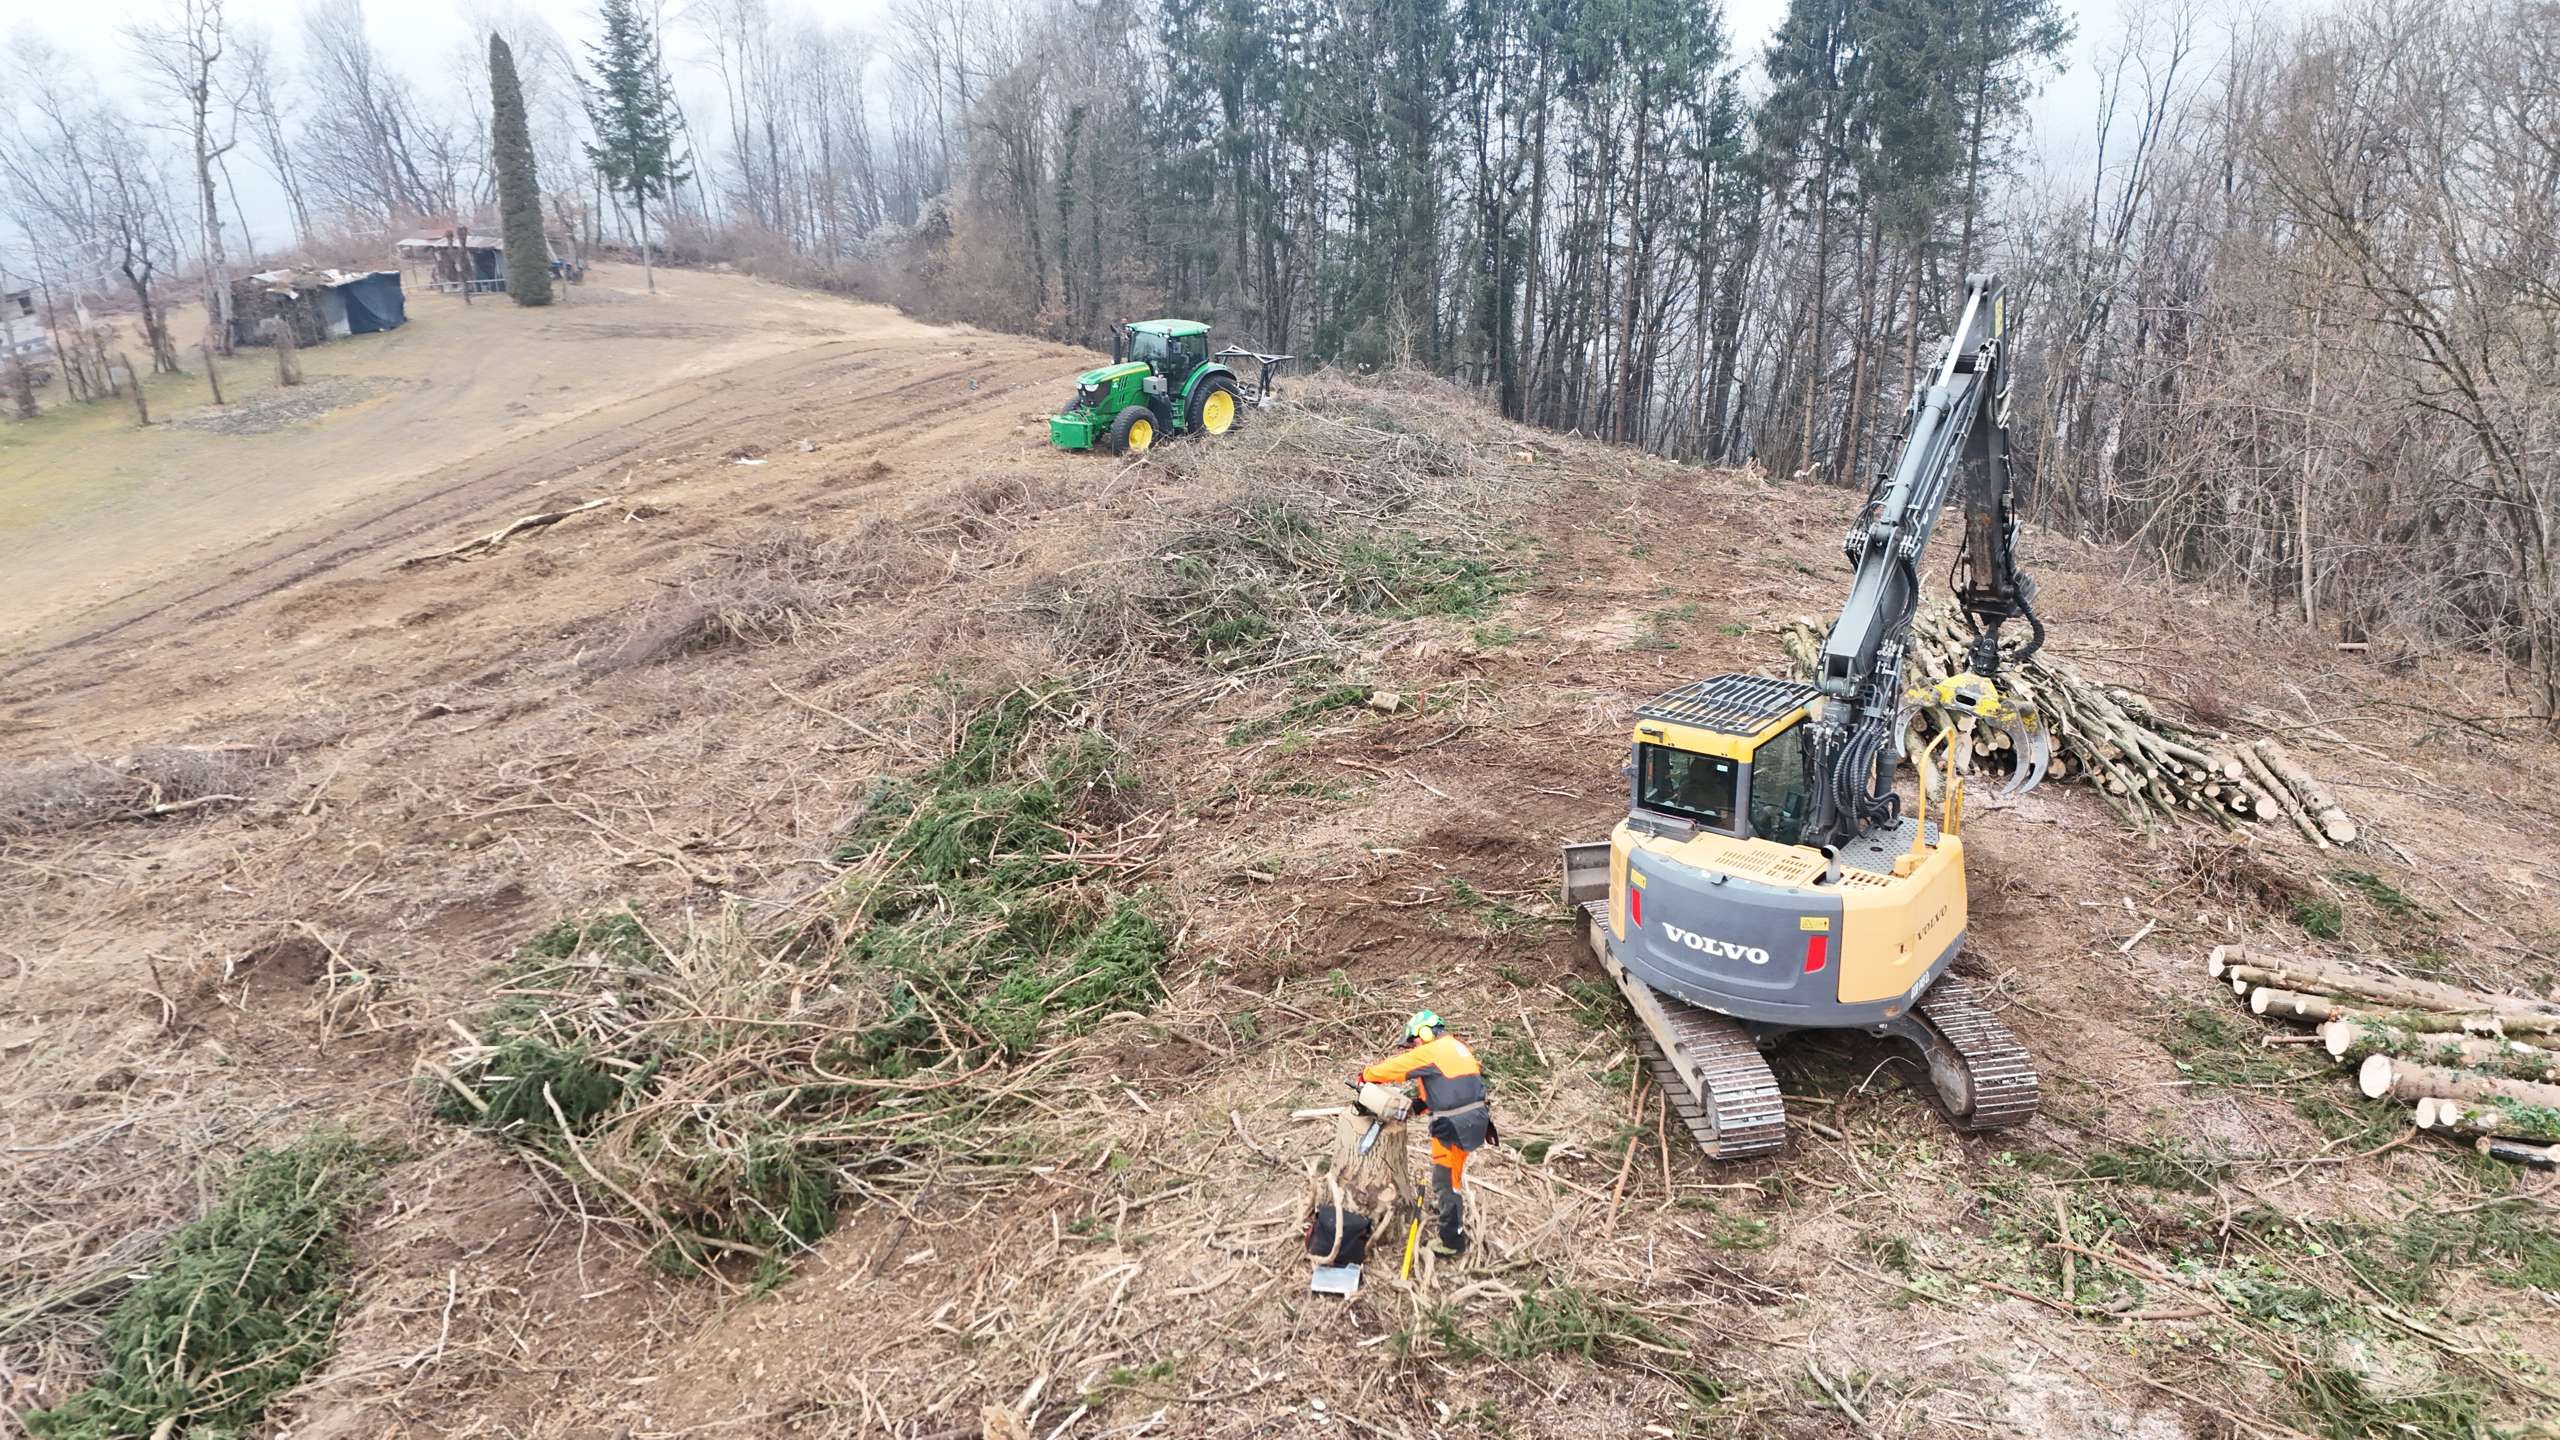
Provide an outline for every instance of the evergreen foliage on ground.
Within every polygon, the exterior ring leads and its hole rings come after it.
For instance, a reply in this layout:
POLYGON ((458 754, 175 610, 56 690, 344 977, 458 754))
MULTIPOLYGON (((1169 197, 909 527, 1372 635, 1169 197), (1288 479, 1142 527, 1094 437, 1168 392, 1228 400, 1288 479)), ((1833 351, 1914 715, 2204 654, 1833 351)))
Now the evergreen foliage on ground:
POLYGON ((1119 748, 1063 687, 998 696, 963 725, 953 754, 914 778, 879 783, 835 858, 849 866, 836 923, 752 935, 732 916, 664 943, 628 911, 557 925, 527 946, 470 1048, 439 1079, 438 1114, 542 1151, 571 1177, 598 1182, 603 1199, 641 1206, 668 1264, 702 1266, 743 1255, 774 1268, 830 1230, 846 1183, 925 1152, 985 1165, 1021 1159, 1017 1094, 1059 1042, 1084 1034, 1112 1013, 1147 1010, 1161 998, 1170 942, 1146 902, 1078 855, 1079 837, 1122 820, 1130 784, 1119 748))
POLYGON ((90 1386, 54 1407, 23 1417, 29 1433, 41 1440, 149 1440, 181 1434, 192 1440, 229 1440, 250 1435, 269 1400, 294 1385, 329 1353, 344 1292, 348 1223, 370 1197, 389 1152, 338 1131, 319 1131, 288 1148, 251 1153, 210 1212, 177 1232, 106 1319, 100 1339, 106 1367, 90 1386))

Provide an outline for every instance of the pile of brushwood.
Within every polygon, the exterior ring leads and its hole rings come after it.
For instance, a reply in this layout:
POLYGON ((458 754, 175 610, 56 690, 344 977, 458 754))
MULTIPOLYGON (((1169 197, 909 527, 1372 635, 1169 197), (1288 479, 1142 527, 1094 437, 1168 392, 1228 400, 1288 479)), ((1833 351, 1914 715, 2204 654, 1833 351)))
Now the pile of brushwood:
POLYGON ((2422 1130, 2472 1138, 2483 1155, 2544 1168, 2560 1165, 2560 1004, 2393 975, 2331 960, 2280 956, 2235 946, 2214 948, 2206 963, 2209 975, 2228 982, 2258 1015, 2316 1024, 2319 1042, 2338 1062, 2355 1066, 2363 1095, 2413 1104, 2413 1122, 2422 1130))
POLYGON ((954 753, 916 778, 879 784, 835 855, 845 871, 816 901, 753 933, 734 910, 669 939, 627 912, 560 926, 531 944, 469 1042, 429 1067, 443 1116, 514 1140, 570 1181, 611 1196, 654 1235, 662 1263, 712 1272, 723 1259, 777 1267, 829 1230, 842 1197, 1020 1166, 1036 1149, 1028 1094, 1057 1086, 1078 1038, 1110 1015, 1148 1009, 1160 998, 1169 942, 1140 895, 1123 890, 1123 878, 1162 836, 1134 816, 1119 750, 1078 695, 1054 686, 1002 695, 960 726, 954 753))
POLYGON ((1356 665, 1382 625, 1432 616, 1482 617, 1517 580, 1500 562, 1503 549, 1528 542, 1504 523, 1492 472, 1474 447, 1432 433, 1445 419, 1449 396, 1433 386, 1307 386, 1288 409, 1215 448, 1168 453, 1148 463, 1181 468, 1185 500, 1157 524, 1135 530, 1122 563, 1084 568, 1045 598, 1067 652, 1109 669, 1145 659, 1231 671, 1289 669, 1303 674, 1356 665))
MULTIPOLYGON (((2234 829, 2243 821, 2281 822, 2318 849, 2355 843, 2358 827, 2329 791, 2270 737, 2246 743, 2218 729, 2180 719, 2127 688, 2095 684, 2055 656, 2041 655, 2002 672, 1999 683, 2012 700, 2038 714, 2049 729, 2054 752, 2047 779, 2085 782, 2131 823, 2147 828, 2154 819, 2185 817, 2234 829)), ((2008 734, 1968 714, 1932 704, 1920 708, 1904 750, 1912 754, 1951 730, 1949 748, 1955 773, 2006 774, 2017 760, 2008 734)), ((1942 605, 1923 610, 1913 623, 1904 679, 1914 691, 1966 672, 1971 633, 1952 607, 1942 605)), ((1780 637, 1798 673, 1809 678, 1815 671, 1824 632, 1810 621, 1798 619, 1780 637)))

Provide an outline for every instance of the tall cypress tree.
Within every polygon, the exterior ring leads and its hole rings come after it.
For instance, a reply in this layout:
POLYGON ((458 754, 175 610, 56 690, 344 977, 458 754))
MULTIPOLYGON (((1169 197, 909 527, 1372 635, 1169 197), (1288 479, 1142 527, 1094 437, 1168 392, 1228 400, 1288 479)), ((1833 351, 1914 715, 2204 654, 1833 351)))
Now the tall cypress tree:
POLYGON ((637 213, 647 287, 654 293, 654 273, 650 261, 647 205, 691 177, 687 158, 676 150, 672 85, 660 61, 656 38, 628 0, 605 0, 600 13, 605 27, 603 43, 588 46, 598 76, 586 89, 586 107, 597 138, 585 150, 609 186, 632 199, 637 213))
POLYGON ((508 260, 506 289, 520 306, 547 306, 553 299, 552 279, 541 217, 539 188, 521 89, 509 47, 495 32, 490 39, 490 79, 492 102, 492 137, 505 252, 508 260))

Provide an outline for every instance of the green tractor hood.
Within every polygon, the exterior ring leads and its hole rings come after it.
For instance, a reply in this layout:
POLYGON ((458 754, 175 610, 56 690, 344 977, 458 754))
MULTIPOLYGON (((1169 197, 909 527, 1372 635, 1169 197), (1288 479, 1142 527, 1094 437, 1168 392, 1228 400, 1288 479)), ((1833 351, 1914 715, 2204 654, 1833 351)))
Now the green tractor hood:
POLYGON ((1130 361, 1107 365, 1086 371, 1076 376, 1076 383, 1080 390, 1086 387, 1107 385, 1116 380, 1126 377, 1143 375, 1149 372, 1149 366, 1143 362, 1130 361))
POLYGON ((1143 379, 1152 373, 1149 365, 1139 361, 1121 361, 1085 371, 1076 377, 1077 391, 1068 409, 1050 418, 1052 444, 1071 449, 1090 449, 1102 438, 1118 412, 1127 405, 1144 403, 1143 379))

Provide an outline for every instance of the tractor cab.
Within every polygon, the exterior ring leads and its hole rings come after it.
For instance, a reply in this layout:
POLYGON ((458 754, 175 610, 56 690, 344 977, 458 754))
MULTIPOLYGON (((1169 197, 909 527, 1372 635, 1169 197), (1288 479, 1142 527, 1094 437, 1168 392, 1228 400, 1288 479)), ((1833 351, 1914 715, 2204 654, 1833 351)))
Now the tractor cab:
POLYGON ((1149 321, 1127 326, 1128 360, 1147 364, 1156 377, 1169 388, 1180 387, 1196 370, 1210 362, 1206 326, 1197 322, 1149 321))

